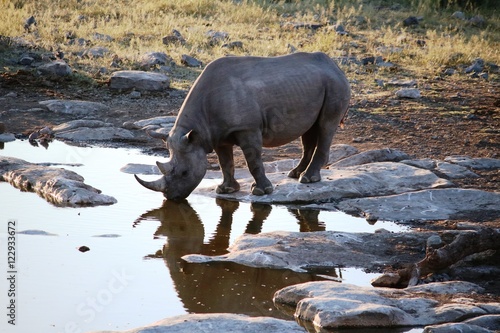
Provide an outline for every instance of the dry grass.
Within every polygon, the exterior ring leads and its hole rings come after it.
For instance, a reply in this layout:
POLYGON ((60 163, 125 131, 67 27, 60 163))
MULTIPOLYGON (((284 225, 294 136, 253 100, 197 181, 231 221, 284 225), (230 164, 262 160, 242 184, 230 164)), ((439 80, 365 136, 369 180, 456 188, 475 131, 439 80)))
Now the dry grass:
MULTIPOLYGON (((500 20, 497 11, 492 10, 480 13, 486 18, 487 26, 479 28, 450 17, 454 9, 438 10, 425 1, 400 1, 407 4, 397 7, 386 5, 384 1, 342 0, 267 1, 233 0, 152 0, 148 1, 110 0, 24 0, 9 1, 0 0, 0 35, 22 38, 33 43, 41 51, 63 51, 69 64, 81 74, 94 78, 105 78, 111 72, 101 73, 99 68, 108 67, 114 57, 122 59, 122 69, 136 69, 141 55, 149 51, 159 51, 167 53, 179 65, 181 54, 188 54, 197 58, 205 63, 228 54, 271 56, 290 53, 289 44, 301 51, 323 51, 332 56, 382 56, 398 65, 396 71, 408 71, 416 75, 436 75, 446 66, 457 66, 469 64, 475 58, 479 57, 488 62, 500 64, 500 20), (69 45, 68 31, 78 38, 90 39, 91 45, 106 46, 110 51, 105 57, 94 59, 82 58, 80 54, 87 46, 69 45), (210 42, 207 34, 208 30, 223 31, 229 34, 229 41, 243 41, 243 48, 231 50, 210 42), (162 44, 162 37, 170 34, 173 29, 180 31, 187 43, 162 44), (424 16, 418 27, 404 27, 401 21, 411 15, 424 16), (29 33, 24 30, 24 20, 33 14, 38 23, 35 30, 29 33), (294 28, 293 23, 312 23, 325 25, 321 29, 294 28), (114 38, 110 42, 95 40, 92 36, 96 33, 108 35, 114 38), (335 33, 334 24, 342 24, 348 32, 348 37, 335 33), (425 46, 418 45, 417 40, 425 41, 425 46)), ((174 84, 180 87, 188 86, 197 73, 178 66, 173 69, 174 84)), ((348 71, 356 71, 353 75, 359 74, 359 69, 344 67, 348 71)), ((480 12, 465 12, 470 17, 480 12)), ((383 74, 385 69, 376 69, 383 74)), ((12 65, 5 70, 14 69, 12 65)))

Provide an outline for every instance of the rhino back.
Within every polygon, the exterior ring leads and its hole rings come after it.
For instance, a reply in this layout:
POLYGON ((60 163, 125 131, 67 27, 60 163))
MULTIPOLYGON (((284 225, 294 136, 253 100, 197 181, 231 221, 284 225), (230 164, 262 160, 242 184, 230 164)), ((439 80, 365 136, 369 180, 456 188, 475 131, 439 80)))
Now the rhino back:
POLYGON ((187 97, 178 118, 178 122, 186 127, 200 126, 205 128, 207 138, 215 144, 222 141, 236 131, 262 129, 264 145, 275 146, 289 142, 300 136, 316 122, 326 98, 349 101, 350 93, 349 85, 343 73, 329 57, 322 53, 298 53, 285 56, 268 58, 258 57, 227 57, 216 60, 208 65, 197 80, 187 97))

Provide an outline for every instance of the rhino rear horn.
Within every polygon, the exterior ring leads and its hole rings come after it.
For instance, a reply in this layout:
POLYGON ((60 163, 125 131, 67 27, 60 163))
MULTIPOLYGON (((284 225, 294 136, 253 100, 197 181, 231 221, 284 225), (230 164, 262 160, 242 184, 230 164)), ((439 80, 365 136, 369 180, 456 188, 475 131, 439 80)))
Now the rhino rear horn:
POLYGON ((186 145, 186 144, 191 143, 195 135, 193 131, 194 130, 191 130, 183 136, 182 137, 181 139, 182 143, 186 145))
POLYGON ((141 179, 136 175, 134 175, 135 179, 143 186, 148 189, 159 192, 165 192, 167 187, 165 177, 161 177, 160 179, 153 181, 149 182, 141 179))
POLYGON ((146 130, 146 132, 150 137, 154 138, 161 139, 166 142, 169 136, 170 135, 166 134, 160 132, 148 130, 146 130))
POLYGON ((163 163, 159 163, 161 162, 157 161, 156 164, 158 168, 161 172, 162 174, 167 175, 171 172, 173 168, 172 166, 169 162, 163 163))

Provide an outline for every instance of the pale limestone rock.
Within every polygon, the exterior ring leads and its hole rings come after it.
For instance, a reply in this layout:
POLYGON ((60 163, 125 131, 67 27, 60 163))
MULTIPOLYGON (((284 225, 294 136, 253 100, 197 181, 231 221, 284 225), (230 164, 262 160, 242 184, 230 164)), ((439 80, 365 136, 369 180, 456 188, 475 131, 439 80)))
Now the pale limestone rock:
POLYGON ((128 70, 114 72, 111 76, 109 86, 112 89, 122 89, 126 90, 131 89, 135 89, 139 91, 162 91, 167 89, 170 85, 170 78, 164 74, 151 72, 128 70))

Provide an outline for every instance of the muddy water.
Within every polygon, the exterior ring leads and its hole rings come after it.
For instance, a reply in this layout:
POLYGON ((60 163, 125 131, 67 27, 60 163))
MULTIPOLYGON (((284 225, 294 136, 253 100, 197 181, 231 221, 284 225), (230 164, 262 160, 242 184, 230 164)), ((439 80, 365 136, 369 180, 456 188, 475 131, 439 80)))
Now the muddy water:
MULTIPOLYGON (((225 253, 228 246, 244 233, 255 233, 279 230, 294 231, 331 230, 353 232, 372 232, 379 228, 401 232, 401 227, 387 221, 371 225, 365 221, 337 212, 291 209, 281 206, 255 205, 231 202, 192 195, 183 203, 164 202, 161 195, 141 187, 132 176, 118 171, 127 163, 153 164, 159 157, 146 156, 136 150, 70 146, 60 142, 54 142, 47 148, 31 146, 26 140, 6 143, 0 155, 18 157, 34 163, 45 162, 79 165, 62 167, 75 171, 85 178, 85 182, 116 198, 118 203, 109 207, 61 208, 51 205, 34 193, 22 192, 5 183, 0 184, 0 240, 5 244, 8 221, 15 220, 17 224, 18 277, 17 281, 18 331, 25 332, 35 328, 43 332, 84 332, 89 330, 126 329, 148 324, 166 317, 187 313, 227 312, 269 316, 292 319, 274 308, 271 298, 276 290, 289 285, 324 278, 314 274, 301 274, 283 270, 258 269, 232 264, 195 265, 182 262, 181 255, 197 253, 215 255, 225 253), (85 245, 91 250, 84 253, 77 249, 85 245)), ((355 268, 343 268, 319 273, 337 281, 368 286, 372 275, 355 268)), ((1 251, 1 267, 6 263, 5 252, 1 251)), ((0 328, 5 327, 7 321, 1 320, 0 328)), ((2 291, 6 282, 0 278, 2 291)))

